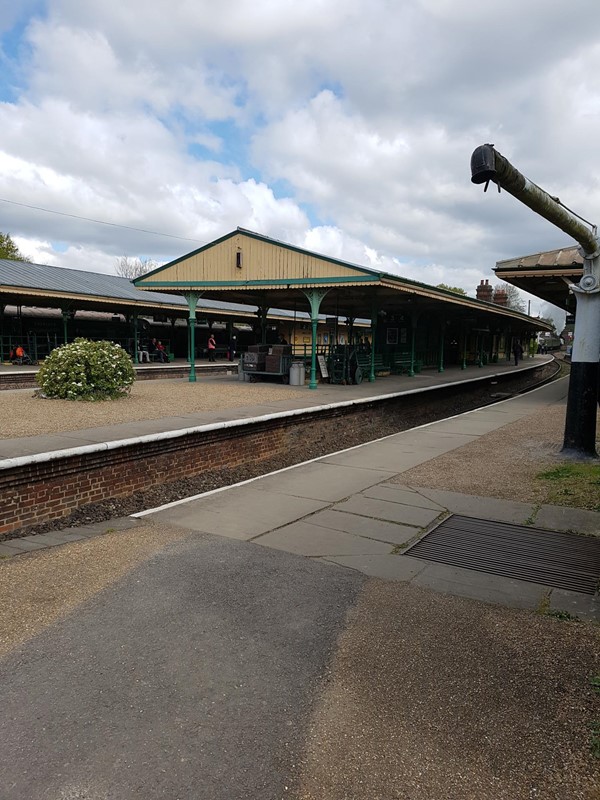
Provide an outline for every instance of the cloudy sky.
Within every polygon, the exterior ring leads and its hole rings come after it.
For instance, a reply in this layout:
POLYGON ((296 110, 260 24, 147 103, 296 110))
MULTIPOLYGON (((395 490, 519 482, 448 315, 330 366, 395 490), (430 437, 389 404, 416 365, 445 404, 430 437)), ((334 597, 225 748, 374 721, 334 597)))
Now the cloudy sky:
MULTIPOLYGON (((240 226, 316 251, 430 283, 461 286, 472 295, 481 277, 495 281, 492 270, 497 260, 572 244, 568 237, 509 196, 471 185, 469 162, 474 147, 491 141, 520 171, 588 219, 600 222, 600 5, 597 0, 485 0, 189 0, 0 0, 0 230, 9 233, 31 261, 113 273, 117 257, 126 255, 166 262, 240 226), (125 228, 68 217, 74 214, 125 228)), ((532 314, 550 310, 532 299, 532 314)))

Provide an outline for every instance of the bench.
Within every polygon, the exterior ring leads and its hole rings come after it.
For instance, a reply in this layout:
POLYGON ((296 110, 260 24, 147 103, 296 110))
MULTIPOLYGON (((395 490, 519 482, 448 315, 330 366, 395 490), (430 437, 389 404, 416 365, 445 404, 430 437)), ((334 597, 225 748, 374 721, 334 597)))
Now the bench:
MULTIPOLYGON (((404 355, 399 355, 395 356, 392 356, 391 367, 392 374, 400 375, 404 373, 409 373, 411 368, 411 357, 404 355)), ((413 364, 413 369, 415 374, 420 373, 423 365, 422 360, 415 358, 413 364)))
MULTIPOLYGON (((390 368, 385 362, 384 355, 375 353, 374 358, 374 369, 375 375, 383 376, 390 374, 390 368)), ((362 370, 364 377, 370 375, 371 369, 371 354, 367 353, 357 353, 356 357, 358 363, 362 370)))

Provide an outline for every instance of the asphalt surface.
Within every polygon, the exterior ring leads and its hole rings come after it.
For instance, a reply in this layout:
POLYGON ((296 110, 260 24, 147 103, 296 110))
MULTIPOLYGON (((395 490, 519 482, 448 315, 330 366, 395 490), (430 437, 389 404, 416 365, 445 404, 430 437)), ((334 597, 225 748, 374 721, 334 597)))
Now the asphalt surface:
POLYGON ((238 798, 283 798, 291 794, 316 688, 327 680, 327 668, 349 609, 353 606, 365 578, 357 573, 277 551, 269 551, 244 543, 200 535, 171 545, 36 637, 29 640, 0 663, 2 764, 0 794, 3 800, 59 800, 75 798, 94 800, 149 798, 231 800, 238 798))

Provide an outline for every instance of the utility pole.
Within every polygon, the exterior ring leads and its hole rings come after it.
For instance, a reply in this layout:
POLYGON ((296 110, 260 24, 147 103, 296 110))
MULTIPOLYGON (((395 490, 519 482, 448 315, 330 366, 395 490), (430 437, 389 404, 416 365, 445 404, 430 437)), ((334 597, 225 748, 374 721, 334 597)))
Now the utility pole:
POLYGON ((563 448, 563 452, 571 453, 577 456, 597 457, 595 442, 596 438, 596 419, 598 399, 600 347, 600 244, 597 234, 597 227, 567 209, 558 198, 551 196, 524 176, 490 144, 485 144, 475 149, 471 158, 471 181, 476 184, 485 184, 485 192, 490 181, 503 188, 534 211, 548 220, 579 242, 584 261, 583 275, 579 283, 570 285, 576 299, 576 315, 563 448))

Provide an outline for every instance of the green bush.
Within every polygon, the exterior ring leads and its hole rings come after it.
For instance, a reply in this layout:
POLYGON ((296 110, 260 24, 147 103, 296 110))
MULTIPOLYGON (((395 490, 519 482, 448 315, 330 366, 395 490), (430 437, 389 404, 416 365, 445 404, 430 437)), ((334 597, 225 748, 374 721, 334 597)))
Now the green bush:
POLYGON ((74 342, 54 349, 42 365, 37 375, 37 381, 46 397, 74 400, 99 400, 119 398, 128 393, 134 379, 134 372, 130 357, 120 345, 105 341, 90 341, 79 337, 74 342))

